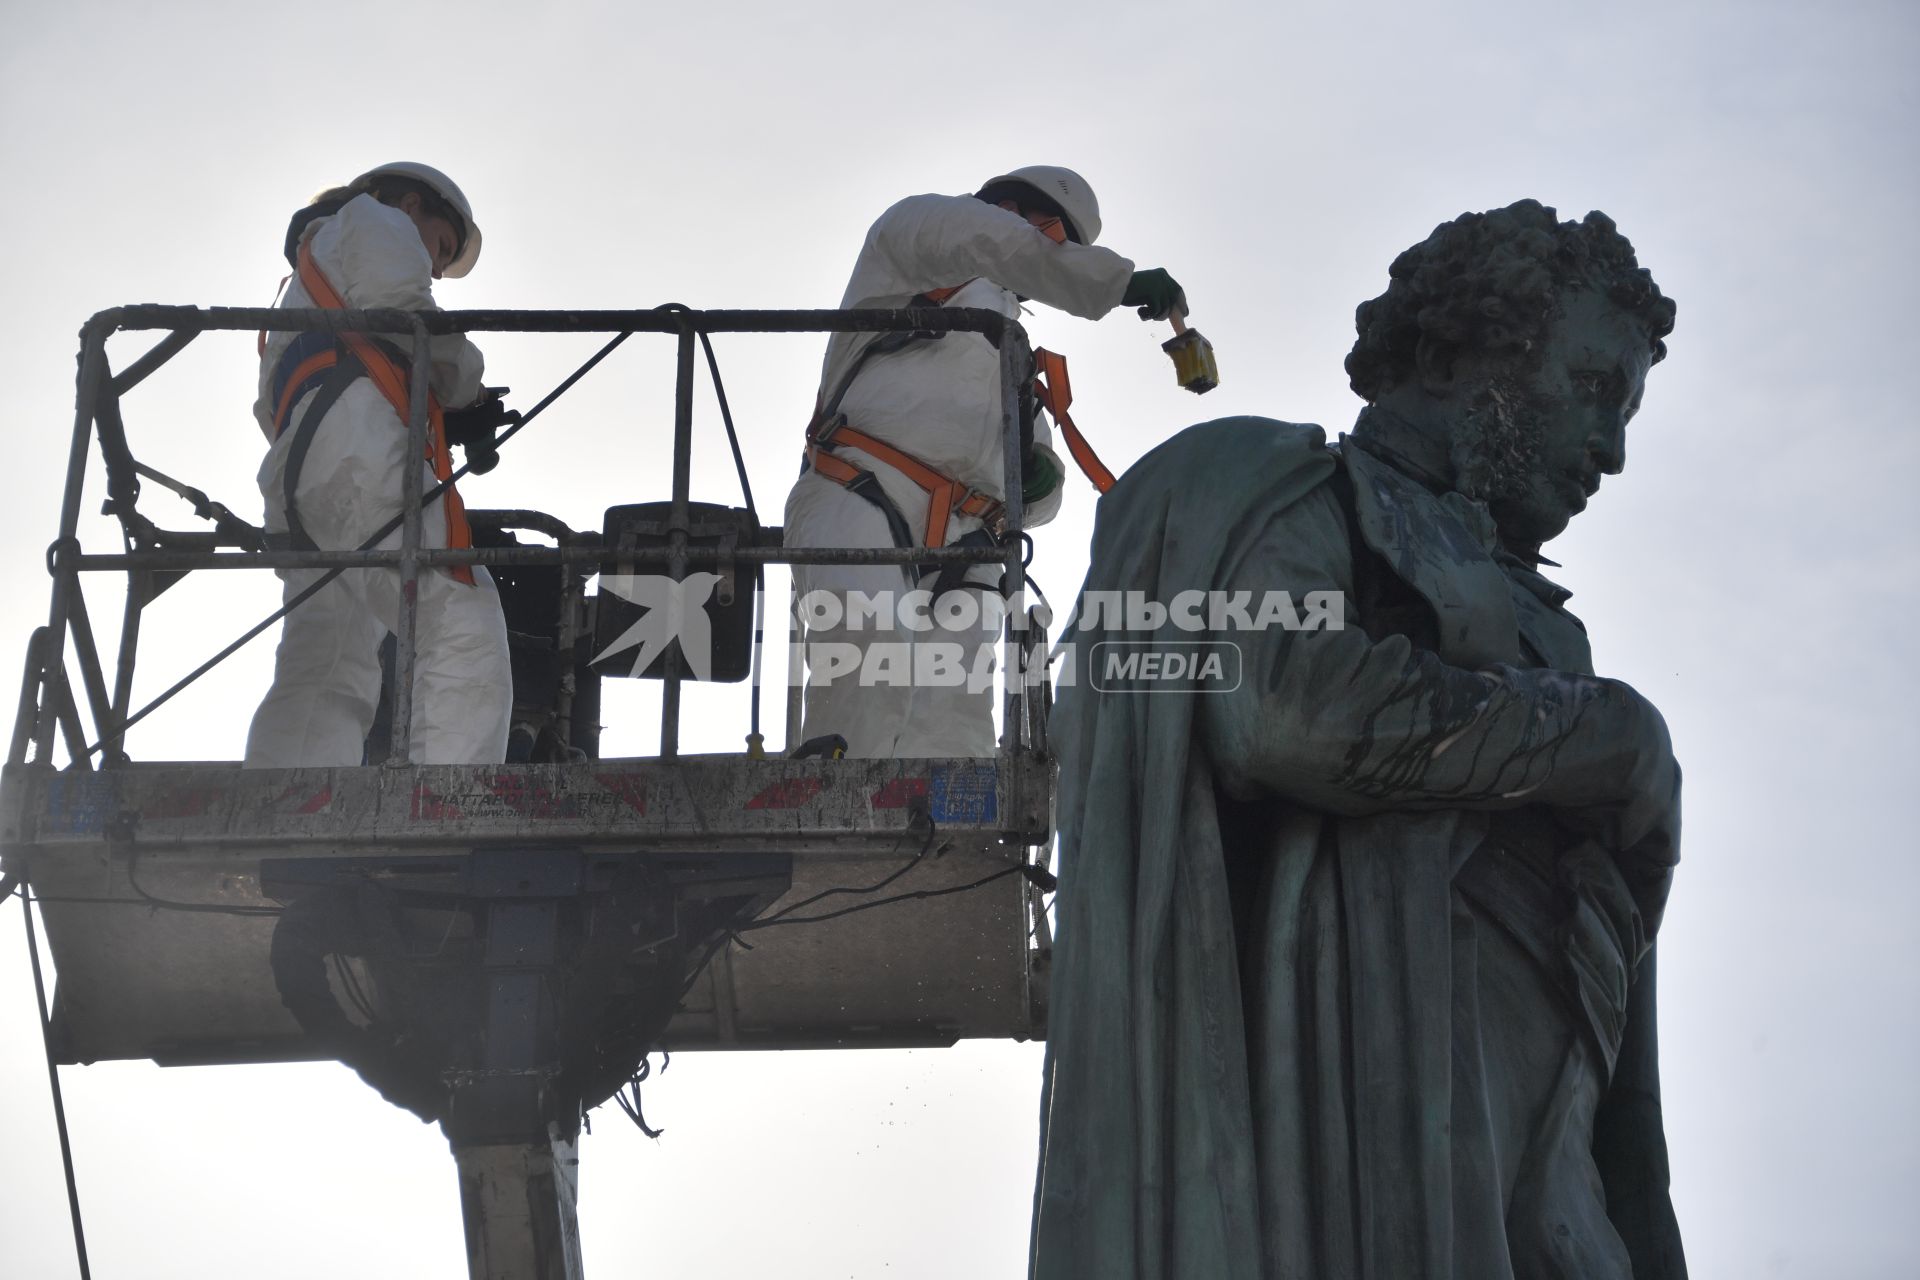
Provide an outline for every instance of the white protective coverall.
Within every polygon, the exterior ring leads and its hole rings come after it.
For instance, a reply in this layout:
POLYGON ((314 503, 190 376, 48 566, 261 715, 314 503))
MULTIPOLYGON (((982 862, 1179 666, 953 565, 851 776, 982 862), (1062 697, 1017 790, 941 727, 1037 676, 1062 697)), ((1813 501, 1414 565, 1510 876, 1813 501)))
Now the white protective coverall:
MULTIPOLYGON (((926 194, 905 198, 882 214, 869 231, 841 303, 841 309, 901 308, 926 291, 966 284, 944 306, 989 309, 1017 318, 1023 296, 1096 320, 1120 303, 1134 269, 1131 261, 1103 247, 1055 242, 1022 216, 970 196, 926 194)), ((913 680, 918 661, 888 665, 890 683, 862 683, 880 667, 868 662, 823 681, 825 646, 866 654, 874 643, 957 646, 971 669, 975 654, 999 641, 1001 609, 977 608, 975 625, 943 626, 931 610, 919 610, 924 629, 829 626, 807 627, 809 678, 803 738, 840 733, 851 756, 925 758, 993 755, 993 688, 913 680)), ((955 332, 862 363, 838 406, 849 425, 996 499, 1005 493, 999 352, 979 334, 955 332)), ((792 489, 785 513, 785 544, 790 547, 894 547, 885 514, 861 496, 808 469, 792 489)), ((802 603, 809 592, 904 594, 909 578, 896 566, 794 566, 802 603)), ((835 454, 874 475, 917 538, 924 536, 929 502, 926 492, 896 469, 847 444, 835 454)), ((839 389, 873 334, 835 334, 828 344, 821 386, 823 404, 839 389)), ((1060 508, 1061 486, 1024 512, 1028 528, 1048 521, 1060 508)), ((946 531, 949 545, 981 527, 981 520, 955 513, 946 531)), ((991 590, 1001 574, 996 566, 978 566, 967 577, 991 590)), ((1050 448, 1050 431, 1036 414, 1034 445, 1050 448)))
MULTIPOLYGON (((383 683, 378 648, 398 623, 401 580, 392 569, 351 569, 286 616, 271 688, 252 720, 244 762, 247 767, 360 765, 383 683)), ((415 763, 483 763, 503 761, 512 703, 507 634, 497 591, 485 568, 476 566, 471 587, 436 569, 419 577, 411 757, 415 763)), ((318 547, 353 550, 402 509, 402 485, 413 482, 426 492, 435 482, 429 463, 408 456, 408 427, 368 377, 349 385, 319 423, 299 473, 295 501, 300 522, 318 547)), ((363 194, 305 230, 314 263, 346 303, 355 308, 432 309, 432 261, 416 226, 404 212, 363 194)), ((259 472, 269 534, 288 530, 284 481, 290 447, 311 392, 295 404, 277 441, 273 425, 272 383, 275 366, 296 332, 269 332, 255 416, 272 445, 259 472)), ((444 406, 465 406, 478 398, 484 358, 464 334, 432 337, 431 388, 444 406)), ((423 511, 422 547, 447 546, 445 506, 437 500, 423 511)), ((322 570, 281 570, 286 599, 313 583, 322 570)), ((295 274, 279 305, 296 309, 316 306, 295 274)), ((379 545, 397 549, 402 534, 397 530, 379 545)), ((381 335, 406 349, 406 335, 381 335)))

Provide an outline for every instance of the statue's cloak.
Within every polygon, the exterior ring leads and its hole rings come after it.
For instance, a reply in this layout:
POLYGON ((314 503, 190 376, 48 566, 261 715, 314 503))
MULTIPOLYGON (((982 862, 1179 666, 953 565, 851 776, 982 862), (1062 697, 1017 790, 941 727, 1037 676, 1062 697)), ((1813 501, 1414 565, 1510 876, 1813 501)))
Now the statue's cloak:
MULTIPOLYGON (((1101 502, 1079 620, 1062 639, 1078 666, 1061 694, 1051 736, 1061 761, 1061 861, 1031 1268, 1038 1280, 1489 1280, 1456 1267, 1451 1116, 1450 880, 1484 834, 1487 815, 1431 798, 1403 809, 1289 806, 1277 827, 1249 833, 1222 813, 1222 763, 1209 758, 1196 694, 1101 693, 1089 678, 1090 646, 1115 634, 1088 632, 1087 603, 1105 591, 1166 603, 1180 592, 1244 582, 1243 557, 1276 517, 1327 484, 1337 465, 1318 428, 1243 417, 1191 427, 1146 456, 1101 502), (1252 857, 1264 868, 1255 894, 1231 871, 1252 857)), ((1669 1202, 1652 1033, 1652 955, 1640 962, 1612 1084, 1595 1125, 1594 1149, 1612 1217, 1641 1278, 1685 1275, 1669 1202)), ((1244 681, 1265 680, 1258 653, 1250 650, 1244 681)), ((1328 545, 1303 554, 1342 558, 1351 548, 1328 545)), ((1418 578, 1418 546, 1401 571, 1418 578)))

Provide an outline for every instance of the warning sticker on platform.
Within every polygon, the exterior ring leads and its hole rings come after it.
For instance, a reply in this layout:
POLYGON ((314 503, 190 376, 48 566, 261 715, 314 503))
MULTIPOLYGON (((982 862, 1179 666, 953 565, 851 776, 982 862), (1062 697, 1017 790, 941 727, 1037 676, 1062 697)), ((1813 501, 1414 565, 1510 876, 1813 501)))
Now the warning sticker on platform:
POLYGON ((997 816, 997 770, 993 764, 968 764, 964 765, 938 765, 932 770, 928 812, 936 823, 983 824, 993 822, 997 816))

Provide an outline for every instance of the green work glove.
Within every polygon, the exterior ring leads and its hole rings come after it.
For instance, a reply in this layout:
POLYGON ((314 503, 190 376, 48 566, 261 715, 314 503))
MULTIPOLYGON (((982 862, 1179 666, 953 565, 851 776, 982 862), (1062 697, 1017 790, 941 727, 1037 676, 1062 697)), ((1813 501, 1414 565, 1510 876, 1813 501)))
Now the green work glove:
POLYGON ((1023 504, 1031 506, 1047 496, 1060 486, 1064 479, 1064 471, 1062 465, 1050 449, 1035 448, 1027 454, 1022 463, 1023 484, 1022 489, 1023 504))
POLYGON ((1137 307, 1139 316, 1144 320, 1164 320, 1175 307, 1184 313, 1187 309, 1184 293, 1176 281, 1164 269, 1154 268, 1135 272, 1131 278, 1121 301, 1121 305, 1137 307))

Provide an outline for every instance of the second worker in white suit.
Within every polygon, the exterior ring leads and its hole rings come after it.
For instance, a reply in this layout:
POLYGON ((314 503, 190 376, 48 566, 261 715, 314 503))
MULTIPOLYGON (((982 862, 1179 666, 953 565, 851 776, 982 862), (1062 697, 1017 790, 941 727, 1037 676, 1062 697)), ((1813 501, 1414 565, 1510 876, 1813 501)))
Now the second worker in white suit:
MULTIPOLYGON (((943 335, 846 333, 829 340, 805 470, 789 495, 784 540, 788 547, 894 547, 976 545, 995 535, 1005 488, 1000 353, 980 334, 953 332, 943 335)), ((923 660, 935 646, 962 654, 969 673, 1000 635, 999 568, 991 564, 943 576, 893 566, 795 565, 809 665, 803 738, 840 734, 853 757, 986 756, 994 753, 993 688, 948 667, 935 674, 923 660), (846 612, 854 593, 907 603, 910 617, 881 622, 846 612), (910 590, 944 591, 961 579, 974 601, 943 611, 910 590)), ((1091 187, 1074 171, 1055 166, 1028 166, 993 179, 972 196, 918 195, 897 202, 871 226, 840 305, 844 309, 940 306, 990 309, 1014 319, 1027 298, 1094 320, 1121 304, 1137 306, 1143 319, 1160 319, 1186 300, 1164 270, 1136 271, 1131 260, 1094 244, 1101 228, 1098 204, 1091 187)), ((1023 462, 1024 525, 1045 524, 1060 508, 1063 469, 1044 421, 1035 413, 1023 462)))

